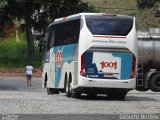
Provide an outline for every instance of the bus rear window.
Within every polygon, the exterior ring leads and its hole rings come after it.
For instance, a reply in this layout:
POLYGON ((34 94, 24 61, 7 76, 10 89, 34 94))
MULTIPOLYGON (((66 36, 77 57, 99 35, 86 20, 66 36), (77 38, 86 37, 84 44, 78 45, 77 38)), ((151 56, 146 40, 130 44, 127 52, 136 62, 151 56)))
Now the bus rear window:
POLYGON ((85 16, 86 20, 86 23, 89 30, 90 30, 92 34, 101 35, 113 35, 124 36, 128 35, 128 34, 131 30, 133 26, 133 18, 129 17, 115 16, 85 16))

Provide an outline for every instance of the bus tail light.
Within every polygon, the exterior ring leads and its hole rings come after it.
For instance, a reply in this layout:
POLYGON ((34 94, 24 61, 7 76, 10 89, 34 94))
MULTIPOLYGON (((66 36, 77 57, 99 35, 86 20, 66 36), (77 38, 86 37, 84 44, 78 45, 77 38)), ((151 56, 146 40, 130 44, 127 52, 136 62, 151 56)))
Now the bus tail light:
POLYGON ((132 65, 132 71, 131 72, 130 79, 134 78, 136 74, 135 71, 136 73, 136 60, 135 56, 133 56, 132 65))
POLYGON ((81 57, 81 69, 80 74, 85 77, 86 77, 85 66, 85 53, 83 53, 81 57))

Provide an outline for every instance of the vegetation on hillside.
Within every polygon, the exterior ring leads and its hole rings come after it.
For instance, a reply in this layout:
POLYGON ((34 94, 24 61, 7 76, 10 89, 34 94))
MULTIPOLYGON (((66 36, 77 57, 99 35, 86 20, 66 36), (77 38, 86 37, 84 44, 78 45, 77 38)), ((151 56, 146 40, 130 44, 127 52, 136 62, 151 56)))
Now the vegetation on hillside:
POLYGON ((160 9, 160 0, 82 0, 84 1, 94 5, 97 10, 97 11, 106 13, 119 14, 134 16, 137 18, 138 28, 138 29, 151 28, 160 28, 160 17, 155 17, 156 12, 160 9))
POLYGON ((69 0, 65 1, 53 0, 49 0, 33 1, 27 2, 24 0, 0 0, 0 36, 4 34, 4 29, 6 26, 7 30, 11 27, 10 23, 12 24, 14 20, 24 20, 24 30, 26 30, 26 34, 21 34, 21 41, 17 43, 15 39, 15 36, 11 36, 4 40, 0 40, 0 67, 24 67, 28 62, 28 60, 32 62, 34 66, 40 66, 42 57, 38 50, 37 46, 34 49, 33 38, 31 31, 31 27, 37 30, 41 30, 45 31, 49 23, 55 18, 69 15, 74 14, 80 12, 99 12, 116 14, 120 14, 134 16, 137 18, 138 28, 142 30, 146 28, 160 28, 160 17, 156 17, 157 10, 160 10, 160 0, 69 0), (26 46, 28 42, 28 47, 26 46), (35 54, 33 54, 34 52, 35 50, 35 54), (27 57, 28 54, 28 59, 27 57))
MULTIPOLYGON (((16 42, 16 41, 15 37, 8 38, 0 41, 0 68, 11 67, 24 67, 28 64, 27 53, 27 49, 26 36, 25 34, 21 34, 20 37, 20 42, 16 42)), ((38 47, 35 47, 35 55, 34 59, 32 63, 34 67, 39 67, 41 66, 42 56, 40 52, 39 54, 38 47)))
POLYGON ((39 32, 44 31, 46 31, 48 24, 56 18, 59 17, 68 16, 66 15, 74 14, 79 12, 88 11, 91 9, 89 5, 87 3, 83 2, 80 0, 0 0, 0 35, 2 30, 3 29, 7 26, 9 26, 16 20, 20 20, 18 21, 24 20, 26 37, 27 41, 27 51, 28 61, 32 62, 34 59, 34 43, 31 29, 34 28, 34 30, 38 30, 39 32))
POLYGON ((21 41, 20 43, 16 43, 15 40, 11 36, 10 40, 5 40, 5 42, 1 41, 1 37, 0 40, 0 66, 6 66, 4 65, 11 66, 23 66, 28 61, 34 64, 38 64, 41 59, 36 59, 39 58, 40 57, 35 57, 39 54, 35 53, 34 42, 31 29, 33 29, 40 32, 42 31, 46 31, 47 27, 51 21, 58 17, 61 17, 73 14, 80 12, 93 10, 92 5, 91 7, 86 3, 80 0, 37 0, 0 0, 0 36, 3 36, 5 31, 4 28, 7 31, 13 28, 13 25, 14 21, 24 21, 24 31, 26 35, 26 41, 21 41), (35 63, 36 61, 37 60, 38 63, 35 63))

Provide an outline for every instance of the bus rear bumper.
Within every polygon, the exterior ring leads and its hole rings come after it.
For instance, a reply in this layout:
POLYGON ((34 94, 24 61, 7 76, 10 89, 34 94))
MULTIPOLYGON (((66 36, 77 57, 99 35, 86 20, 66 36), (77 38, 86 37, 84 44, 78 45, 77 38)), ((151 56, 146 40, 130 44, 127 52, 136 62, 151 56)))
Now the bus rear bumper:
POLYGON ((126 92, 127 94, 127 92, 136 88, 136 78, 127 80, 114 80, 98 79, 99 80, 95 79, 94 79, 82 78, 81 81, 78 82, 78 86, 77 86, 74 88, 73 89, 78 92, 83 93, 89 94, 90 93, 103 94, 114 93, 112 92, 118 93, 122 93, 126 92))
POLYGON ((115 88, 124 89, 135 89, 136 87, 136 78, 125 80, 116 80, 112 79, 114 80, 110 79, 111 80, 105 79, 96 79, 86 78, 82 77, 80 81, 78 82, 78 86, 76 87, 82 87, 80 88, 85 87, 87 87, 92 88, 90 87, 101 88, 113 88, 117 89, 115 88))
POLYGON ((119 93, 126 92, 126 93, 130 91, 130 90, 134 90, 133 89, 125 88, 106 88, 92 87, 79 87, 75 89, 76 92, 90 94, 90 93, 94 94, 92 93, 99 94, 103 94, 114 93, 112 92, 116 93, 119 93))

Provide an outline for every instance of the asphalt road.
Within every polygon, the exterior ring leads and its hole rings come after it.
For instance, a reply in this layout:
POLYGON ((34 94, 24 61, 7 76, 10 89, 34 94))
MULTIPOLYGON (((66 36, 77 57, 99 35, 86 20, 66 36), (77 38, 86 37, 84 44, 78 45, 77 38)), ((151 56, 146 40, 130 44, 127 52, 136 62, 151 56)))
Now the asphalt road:
MULTIPOLYGON (((105 95, 100 95, 95 98, 90 98, 85 95, 81 95, 83 96, 79 99, 71 98, 66 97, 64 93, 60 93, 59 95, 48 95, 45 89, 41 87, 41 78, 33 78, 32 85, 31 87, 27 87, 26 84, 26 79, 23 77, 0 77, 0 114, 4 115, 5 114, 53 114, 62 114, 66 115, 75 114, 81 115, 79 114, 89 114, 96 115, 105 114, 103 115, 110 114, 116 114, 120 115, 133 114, 156 114, 160 113, 160 93, 158 92, 153 92, 149 91, 145 92, 139 92, 134 90, 129 92, 126 97, 125 101, 107 100, 105 95)), ((160 119, 160 115, 156 116, 160 119)), ((119 116, 119 118, 122 117, 123 119, 123 116, 119 116)))

